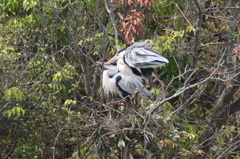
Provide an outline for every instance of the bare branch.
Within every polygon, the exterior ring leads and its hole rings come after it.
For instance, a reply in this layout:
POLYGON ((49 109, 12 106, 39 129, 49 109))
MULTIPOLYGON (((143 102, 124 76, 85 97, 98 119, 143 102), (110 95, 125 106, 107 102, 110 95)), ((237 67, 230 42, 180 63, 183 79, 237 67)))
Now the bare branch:
POLYGON ((176 6, 181 13, 184 18, 191 27, 193 27, 193 26, 187 18, 183 12, 179 7, 177 4, 176 6))
POLYGON ((109 14, 111 21, 112 25, 113 25, 115 37, 116 43, 117 52, 119 50, 118 41, 118 35, 117 26, 115 21, 115 17, 113 12, 113 8, 110 4, 110 8, 108 7, 107 0, 104 0, 105 6, 106 9, 109 14))
MULTIPOLYGON (((199 46, 200 40, 199 42, 200 30, 202 24, 203 14, 203 12, 201 6, 200 7, 201 0, 194 0, 197 6, 198 10, 198 22, 196 28, 195 37, 194 52, 195 57, 194 55, 194 57, 195 61, 197 57, 195 56, 198 56, 199 46)), ((195 62, 196 64, 196 61, 195 62)))
MULTIPOLYGON (((176 93, 169 97, 159 102, 155 103, 155 106, 152 108, 151 106, 150 110, 150 114, 153 114, 155 110, 159 108, 161 105, 167 101, 168 101, 180 95, 185 92, 185 91, 195 87, 208 81, 209 80, 210 80, 217 74, 220 69, 221 64, 223 60, 223 58, 225 54, 224 52, 221 58, 218 62, 217 67, 208 77, 201 81, 194 84, 190 85, 186 87, 186 86, 179 89, 176 93)), ((194 70, 193 72, 195 72, 194 70)))

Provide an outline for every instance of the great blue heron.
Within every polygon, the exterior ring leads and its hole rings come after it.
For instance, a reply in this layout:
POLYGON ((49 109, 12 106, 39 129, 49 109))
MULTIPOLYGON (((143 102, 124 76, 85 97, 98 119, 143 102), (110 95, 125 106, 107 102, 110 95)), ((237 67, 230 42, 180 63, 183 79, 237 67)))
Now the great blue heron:
MULTIPOLYGON (((145 86, 142 84, 142 80, 140 77, 133 74, 129 72, 130 74, 127 75, 120 72, 118 68, 116 63, 107 63, 109 64, 104 64, 102 65, 107 69, 103 71, 102 82, 102 86, 105 95, 109 96, 109 94, 117 94, 122 98, 126 100, 126 113, 128 113, 128 109, 130 102, 129 103, 131 96, 135 94, 136 90, 142 89, 143 90, 137 95, 141 96, 146 97, 149 99, 153 99, 153 95, 146 89, 147 88, 141 89, 145 86)), ((118 60, 118 65, 120 65, 119 62, 118 60)), ((97 64, 102 64, 102 63, 97 62, 99 63, 97 64)))
POLYGON ((131 72, 138 76, 143 76, 145 83, 144 88, 148 84, 148 80, 147 77, 152 75, 153 73, 153 69, 160 66, 165 66, 165 65, 170 62, 164 57, 155 51, 150 48, 150 43, 146 41, 141 41, 133 44, 127 48, 118 51, 116 55, 107 62, 104 64, 108 64, 114 61, 120 61, 116 63, 118 63, 119 71, 123 73, 124 74, 128 75, 130 71, 129 70, 129 69, 133 70, 131 72), (125 64, 125 66, 122 65, 125 64))

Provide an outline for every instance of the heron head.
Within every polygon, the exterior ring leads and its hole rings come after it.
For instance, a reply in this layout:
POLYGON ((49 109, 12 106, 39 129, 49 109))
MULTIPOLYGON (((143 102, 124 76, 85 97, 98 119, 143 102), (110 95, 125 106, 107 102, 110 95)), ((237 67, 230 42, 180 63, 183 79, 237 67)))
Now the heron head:
POLYGON ((126 48, 122 49, 117 52, 117 56, 121 58, 123 57, 126 51, 126 48))
POLYGON ((108 61, 104 64, 116 63, 117 60, 121 58, 123 58, 123 57, 125 53, 126 48, 119 50, 114 57, 113 57, 108 61))
POLYGON ((117 72, 118 74, 118 68, 116 62, 112 62, 114 63, 105 64, 103 65, 104 67, 107 71, 108 76, 112 76, 116 74, 117 72))
POLYGON ((110 70, 117 69, 117 65, 116 61, 114 62, 108 63, 104 63, 103 65, 106 69, 110 70))

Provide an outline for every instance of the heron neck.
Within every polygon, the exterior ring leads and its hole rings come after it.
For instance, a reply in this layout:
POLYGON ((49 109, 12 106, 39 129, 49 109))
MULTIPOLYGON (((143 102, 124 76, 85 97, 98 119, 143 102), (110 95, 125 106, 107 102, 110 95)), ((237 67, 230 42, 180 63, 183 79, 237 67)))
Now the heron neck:
POLYGON ((103 73, 102 86, 104 90, 104 94, 108 95, 107 96, 111 93, 114 93, 115 91, 115 82, 114 78, 112 78, 110 77, 115 75, 116 74, 111 74, 113 73, 109 70, 107 70, 103 71, 103 73))
POLYGON ((118 73, 118 70, 116 66, 116 69, 106 70, 105 71, 105 72, 109 78, 113 76, 118 73))
POLYGON ((132 75, 133 73, 131 69, 128 65, 124 63, 123 59, 119 59, 117 62, 117 66, 120 72, 126 75, 132 75))

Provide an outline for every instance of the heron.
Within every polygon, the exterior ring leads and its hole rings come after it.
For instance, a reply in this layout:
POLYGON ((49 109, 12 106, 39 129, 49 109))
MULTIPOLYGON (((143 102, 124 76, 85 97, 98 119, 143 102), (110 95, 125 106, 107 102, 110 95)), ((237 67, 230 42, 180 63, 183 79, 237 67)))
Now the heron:
MULTIPOLYGON (((137 89, 142 89, 144 85, 143 86, 142 80, 140 77, 133 74, 126 75, 119 71, 119 67, 117 67, 117 64, 120 65, 119 62, 118 60, 117 63, 108 63, 103 64, 99 62, 96 63, 101 64, 105 67, 106 70, 103 71, 102 80, 102 87, 105 95, 108 96, 110 95, 108 94, 115 94, 119 95, 123 100, 124 98, 126 102, 125 105, 125 111, 127 115, 128 113, 128 108, 130 104, 131 96, 135 94, 137 89)), ((137 95, 153 100, 154 96, 145 88, 137 95)))
MULTIPOLYGON (((123 73, 124 74, 128 75, 131 73, 135 74, 137 76, 142 76, 145 82, 145 84, 143 88, 147 86, 148 84, 148 77, 155 74, 153 74, 154 68, 161 66, 165 66, 169 63, 168 59, 167 59, 157 52, 151 49, 150 44, 148 41, 141 41, 133 44, 127 48, 122 49, 117 52, 115 56, 104 64, 108 64, 112 62, 117 61, 117 66, 119 67, 119 71, 123 73)), ((155 75, 154 77, 162 84, 162 83, 155 75)))

